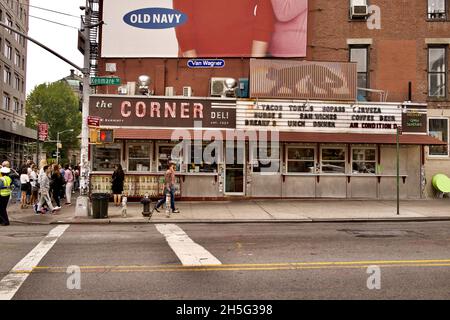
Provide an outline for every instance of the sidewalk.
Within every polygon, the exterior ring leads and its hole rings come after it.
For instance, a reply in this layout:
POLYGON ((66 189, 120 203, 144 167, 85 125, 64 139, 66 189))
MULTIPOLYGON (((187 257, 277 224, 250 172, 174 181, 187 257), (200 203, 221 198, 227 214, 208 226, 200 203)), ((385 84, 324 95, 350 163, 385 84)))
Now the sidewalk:
POLYGON ((115 207, 110 203, 108 210, 108 218, 102 219, 92 219, 92 217, 75 217, 75 204, 63 207, 56 215, 35 215, 31 208, 21 210, 18 204, 9 206, 8 211, 11 222, 30 224, 98 224, 121 223, 223 223, 276 222, 334 222, 357 221, 417 221, 450 220, 450 199, 418 200, 406 200, 400 202, 400 215, 396 215, 396 201, 366 200, 250 200, 236 201, 217 201, 177 202, 177 206, 181 212, 173 215, 167 219, 163 208, 159 209, 161 213, 155 212, 150 220, 141 214, 143 206, 139 203, 128 203, 127 217, 121 217, 121 207, 115 207))

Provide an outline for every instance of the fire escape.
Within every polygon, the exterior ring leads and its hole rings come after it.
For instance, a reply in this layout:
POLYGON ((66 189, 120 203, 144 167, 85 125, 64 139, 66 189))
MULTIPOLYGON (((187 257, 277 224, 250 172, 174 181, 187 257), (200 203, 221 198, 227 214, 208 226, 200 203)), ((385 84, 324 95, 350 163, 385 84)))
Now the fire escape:
MULTIPOLYGON (((98 70, 99 48, 98 39, 99 27, 89 29, 90 54, 90 77, 94 77, 98 75, 98 70)), ((88 7, 90 11, 90 17, 89 21, 85 21, 90 25, 94 25, 100 22, 99 0, 88 0, 88 7)))

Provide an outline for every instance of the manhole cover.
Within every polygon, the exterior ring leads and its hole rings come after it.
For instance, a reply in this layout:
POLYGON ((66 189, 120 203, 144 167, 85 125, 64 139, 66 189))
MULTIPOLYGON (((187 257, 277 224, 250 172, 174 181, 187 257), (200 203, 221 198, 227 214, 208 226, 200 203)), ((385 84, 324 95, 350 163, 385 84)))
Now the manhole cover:
POLYGON ((359 238, 391 238, 395 237, 416 236, 420 236, 422 235, 418 233, 413 231, 403 230, 359 230, 343 229, 337 231, 342 231, 359 238))
POLYGON ((43 237, 47 235, 47 233, 35 232, 29 232, 27 233, 19 233, 7 234, 6 236, 10 237, 19 238, 36 237, 43 237))

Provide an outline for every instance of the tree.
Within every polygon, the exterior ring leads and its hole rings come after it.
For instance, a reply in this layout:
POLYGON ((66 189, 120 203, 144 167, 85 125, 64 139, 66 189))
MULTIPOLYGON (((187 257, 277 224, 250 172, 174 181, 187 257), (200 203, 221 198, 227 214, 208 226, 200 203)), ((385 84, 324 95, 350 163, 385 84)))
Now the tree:
MULTIPOLYGON (((79 110, 79 105, 78 98, 67 83, 63 81, 41 84, 35 87, 28 97, 26 104, 26 126, 32 128, 37 128, 38 122, 47 122, 49 125, 49 140, 57 140, 57 133, 70 129, 75 130, 72 132, 66 132, 60 135, 60 139, 62 143, 62 156, 67 155, 67 150, 72 149, 79 148, 80 142, 78 137, 81 132, 81 128, 82 116, 79 110)), ((44 149, 49 153, 53 153, 56 149, 56 143, 44 143, 44 149)))

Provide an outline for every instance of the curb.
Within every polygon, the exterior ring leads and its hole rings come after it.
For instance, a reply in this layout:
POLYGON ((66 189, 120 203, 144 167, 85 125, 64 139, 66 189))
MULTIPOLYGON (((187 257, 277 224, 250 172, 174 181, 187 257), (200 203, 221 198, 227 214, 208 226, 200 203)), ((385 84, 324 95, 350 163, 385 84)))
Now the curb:
POLYGON ((427 222, 450 221, 450 216, 442 216, 440 217, 393 217, 371 218, 320 218, 298 219, 213 219, 172 219, 168 218, 164 219, 156 219, 148 220, 148 218, 133 219, 122 221, 124 220, 119 221, 111 219, 84 219, 86 218, 77 219, 73 217, 66 220, 61 220, 42 222, 36 222, 24 221, 12 218, 10 218, 10 222, 24 225, 59 225, 63 224, 80 225, 102 225, 141 224, 165 224, 169 223, 182 224, 245 224, 286 223, 294 224, 297 223, 360 223, 413 222, 427 222))

